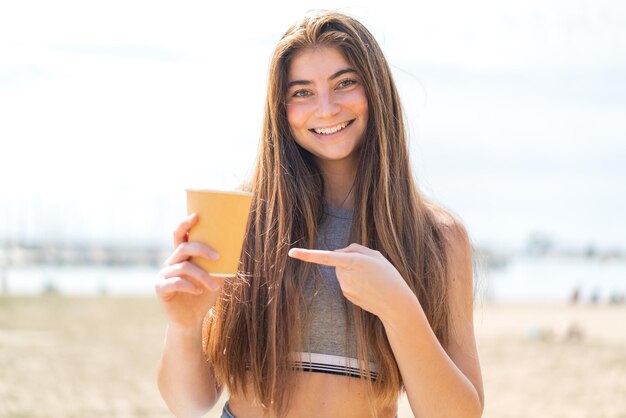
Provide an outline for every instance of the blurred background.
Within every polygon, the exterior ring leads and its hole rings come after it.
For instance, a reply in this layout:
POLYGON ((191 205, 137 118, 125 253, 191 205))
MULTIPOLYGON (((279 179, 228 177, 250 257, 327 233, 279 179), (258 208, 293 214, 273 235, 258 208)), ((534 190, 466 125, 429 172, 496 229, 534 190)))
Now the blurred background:
POLYGON ((40 378, 0 388, 0 415, 19 416, 168 416, 155 390, 153 371, 165 325, 151 294, 160 265, 171 250, 171 232, 185 213, 185 188, 232 189, 251 173, 259 138, 269 58, 282 33, 308 10, 329 7, 356 16, 374 33, 393 69, 409 123, 413 166, 421 190, 464 221, 475 247, 477 294, 477 333, 487 388, 498 394, 487 403, 486 416, 626 416, 626 332, 623 326, 626 273, 626 3, 616 0, 481 1, 399 2, 288 1, 239 3, 118 1, 99 3, 61 0, 6 2, 0 6, 0 366, 18 376, 36 375, 40 378), (38 344, 51 338, 68 359, 49 378, 74 379, 102 378, 90 360, 76 365, 76 359, 90 356, 61 350, 66 343, 87 344, 103 356, 99 364, 110 373, 111 361, 144 365, 108 392, 81 392, 44 390, 46 409, 31 403, 33 391, 45 382, 39 373, 58 357, 38 344), (607 399, 586 398, 580 386, 536 391, 542 401, 517 387, 533 376, 522 374, 511 381, 509 366, 528 354, 535 359, 551 352, 566 365, 523 363, 527 372, 573 382, 593 368, 607 399), (136 349, 130 358, 111 355, 119 345, 136 349), (129 402, 138 389, 151 404, 129 402), (70 407, 75 394, 92 400, 70 407))

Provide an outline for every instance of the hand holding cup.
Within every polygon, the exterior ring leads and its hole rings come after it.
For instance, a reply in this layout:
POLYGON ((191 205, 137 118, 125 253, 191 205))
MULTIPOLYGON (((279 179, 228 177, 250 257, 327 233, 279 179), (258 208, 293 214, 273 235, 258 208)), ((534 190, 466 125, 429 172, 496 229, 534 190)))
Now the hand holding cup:
POLYGON ((164 307, 170 324, 185 328, 200 326, 205 315, 218 299, 221 288, 226 278, 236 276, 251 203, 251 193, 205 191, 201 190, 187 190, 187 209, 190 214, 179 224, 174 233, 174 252, 165 262, 155 286, 156 293, 164 307))

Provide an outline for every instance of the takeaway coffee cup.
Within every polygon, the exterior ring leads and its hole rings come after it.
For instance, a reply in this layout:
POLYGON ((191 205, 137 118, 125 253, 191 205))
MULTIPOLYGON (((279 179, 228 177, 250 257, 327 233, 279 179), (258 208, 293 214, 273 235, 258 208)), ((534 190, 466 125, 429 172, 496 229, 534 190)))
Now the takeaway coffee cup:
POLYGON ((195 213, 199 216, 199 220, 189 233, 189 241, 201 242, 209 246, 218 252, 220 256, 218 260, 209 260, 198 257, 192 257, 191 261, 213 275, 220 276, 233 276, 237 273, 251 202, 252 194, 247 192, 231 192, 208 190, 186 189, 188 214, 195 213))

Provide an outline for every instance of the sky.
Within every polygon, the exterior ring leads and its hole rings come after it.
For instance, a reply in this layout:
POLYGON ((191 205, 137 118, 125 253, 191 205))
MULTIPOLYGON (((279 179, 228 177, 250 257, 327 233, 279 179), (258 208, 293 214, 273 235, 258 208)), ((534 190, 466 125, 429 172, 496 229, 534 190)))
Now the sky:
POLYGON ((420 189, 463 220, 475 243, 505 248, 518 248, 531 236, 541 233, 567 245, 626 249, 626 4, 622 1, 427 1, 301 2, 223 2, 217 5, 207 2, 111 1, 102 3, 59 0, 3 2, 0 9, 0 243, 15 241, 35 242, 72 241, 168 243, 173 229, 185 212, 185 188, 233 188, 251 172, 258 145, 269 58, 282 33, 309 10, 329 8, 349 13, 363 22, 375 35, 392 67, 407 114, 413 165, 420 189))

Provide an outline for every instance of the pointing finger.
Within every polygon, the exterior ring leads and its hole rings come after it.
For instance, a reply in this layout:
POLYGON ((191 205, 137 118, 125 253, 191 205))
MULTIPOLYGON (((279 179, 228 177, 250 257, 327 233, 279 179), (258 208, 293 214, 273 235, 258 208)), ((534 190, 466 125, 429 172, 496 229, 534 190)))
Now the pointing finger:
POLYGON ((297 248, 292 248, 288 254, 291 257, 307 262, 348 269, 355 264, 355 258, 356 254, 352 253, 343 253, 331 251, 319 250, 312 250, 297 248))

